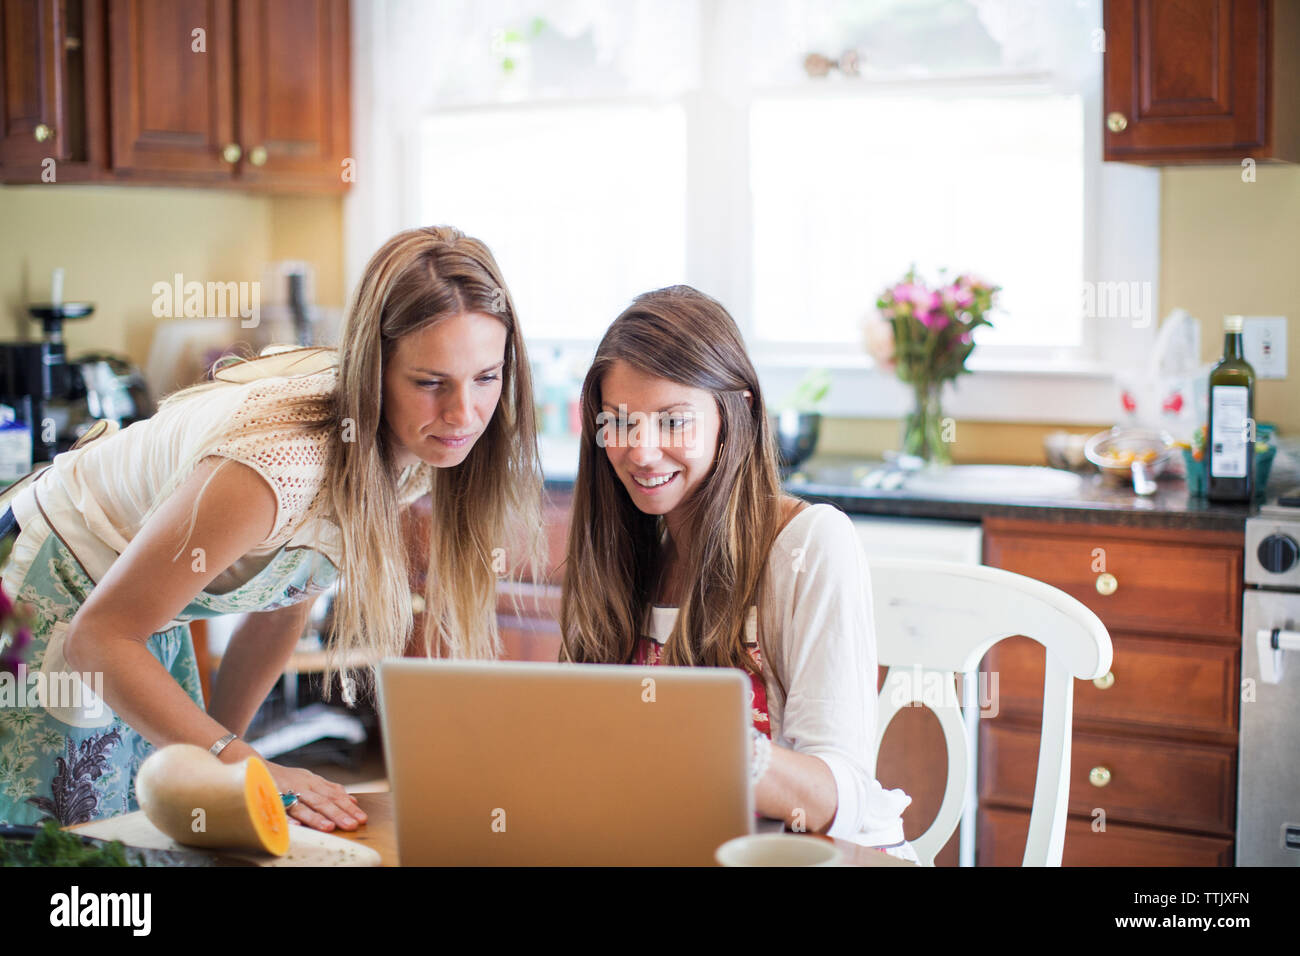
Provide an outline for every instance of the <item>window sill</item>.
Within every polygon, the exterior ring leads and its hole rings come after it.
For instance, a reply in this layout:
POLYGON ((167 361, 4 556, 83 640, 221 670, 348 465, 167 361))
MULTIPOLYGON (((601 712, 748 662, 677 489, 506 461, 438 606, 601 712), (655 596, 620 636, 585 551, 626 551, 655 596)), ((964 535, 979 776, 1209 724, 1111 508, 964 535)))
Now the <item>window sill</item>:
MULTIPOLYGON (((957 420, 1078 425, 1094 425, 1115 420, 1120 406, 1113 372, 1094 362, 1067 361, 1049 365, 1021 360, 991 359, 979 364, 972 359, 972 372, 945 387, 942 398, 944 411, 957 420)), ((810 367, 824 367, 830 372, 832 385, 821 410, 827 416, 878 419, 899 419, 912 408, 912 391, 891 373, 880 370, 863 354, 832 359, 828 356, 804 356, 812 361, 796 361, 796 356, 759 360, 755 362, 769 409, 775 410, 795 389, 810 367)))
MULTIPOLYGON (((978 351, 969 358, 968 366, 973 373, 1049 375, 1109 379, 1113 378, 1113 370, 1100 362, 1048 350, 1028 355, 980 355, 978 351)), ((757 351, 754 355, 755 366, 767 369, 792 369, 804 371, 817 368, 863 371, 877 371, 877 365, 867 354, 852 346, 831 346, 825 351, 814 349, 786 349, 779 351, 757 351)))

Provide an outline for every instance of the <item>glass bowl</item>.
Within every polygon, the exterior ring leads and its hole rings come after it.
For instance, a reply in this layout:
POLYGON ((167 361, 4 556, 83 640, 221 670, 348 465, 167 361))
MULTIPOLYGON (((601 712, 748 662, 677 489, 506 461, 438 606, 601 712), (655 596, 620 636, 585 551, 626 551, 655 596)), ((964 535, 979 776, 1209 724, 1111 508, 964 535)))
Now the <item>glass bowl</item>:
POLYGON ((1164 472, 1175 449, 1172 437, 1166 432, 1150 429, 1116 427, 1092 436, 1085 445, 1085 456, 1106 478, 1119 484, 1130 483, 1132 478, 1132 464, 1136 459, 1145 462, 1148 476, 1154 479, 1164 472))

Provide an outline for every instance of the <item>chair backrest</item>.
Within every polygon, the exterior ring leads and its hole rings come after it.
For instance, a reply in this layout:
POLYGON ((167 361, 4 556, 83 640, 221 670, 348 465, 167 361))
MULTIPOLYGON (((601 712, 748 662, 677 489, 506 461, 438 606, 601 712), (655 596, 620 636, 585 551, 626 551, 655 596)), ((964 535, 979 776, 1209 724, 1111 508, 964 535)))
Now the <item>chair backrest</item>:
POLYGON ((1073 688, 1073 679, 1096 679, 1111 669, 1112 645, 1107 629, 1090 609, 1057 588, 1015 573, 976 565, 900 559, 869 560, 879 663, 889 668, 878 702, 878 727, 871 767, 889 723, 902 706, 929 706, 939 719, 948 747, 948 781, 935 822, 912 844, 924 865, 932 865, 935 856, 951 837, 961 816, 973 761, 956 695, 955 674, 974 672, 991 646, 1007 637, 1025 635, 1046 648, 1042 728, 1035 788, 1023 866, 1061 865, 1068 802, 1073 688))

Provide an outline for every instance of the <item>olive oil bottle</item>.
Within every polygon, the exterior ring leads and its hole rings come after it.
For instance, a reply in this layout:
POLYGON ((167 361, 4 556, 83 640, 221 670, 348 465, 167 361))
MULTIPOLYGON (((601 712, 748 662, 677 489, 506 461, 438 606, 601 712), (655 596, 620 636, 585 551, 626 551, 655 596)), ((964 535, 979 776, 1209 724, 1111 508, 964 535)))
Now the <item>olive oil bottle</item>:
POLYGON ((1239 314, 1224 317, 1224 348, 1222 360, 1211 370, 1209 382, 1209 420, 1207 430, 1207 496, 1214 501, 1249 502, 1253 496, 1255 433, 1254 408, 1255 372, 1243 357, 1242 336, 1243 319, 1239 314))

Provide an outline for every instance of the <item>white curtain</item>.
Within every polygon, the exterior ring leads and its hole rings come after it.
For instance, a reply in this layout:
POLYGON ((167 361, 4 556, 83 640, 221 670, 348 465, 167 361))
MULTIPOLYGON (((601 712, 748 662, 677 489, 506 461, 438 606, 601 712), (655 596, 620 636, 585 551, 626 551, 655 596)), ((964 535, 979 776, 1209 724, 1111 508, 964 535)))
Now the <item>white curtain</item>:
POLYGON ((415 195, 418 120, 436 111, 549 98, 667 97, 697 86, 700 66, 699 7, 710 0, 353 0, 353 138, 357 175, 345 206, 347 284, 353 288, 370 254, 395 231, 418 224, 415 195))

